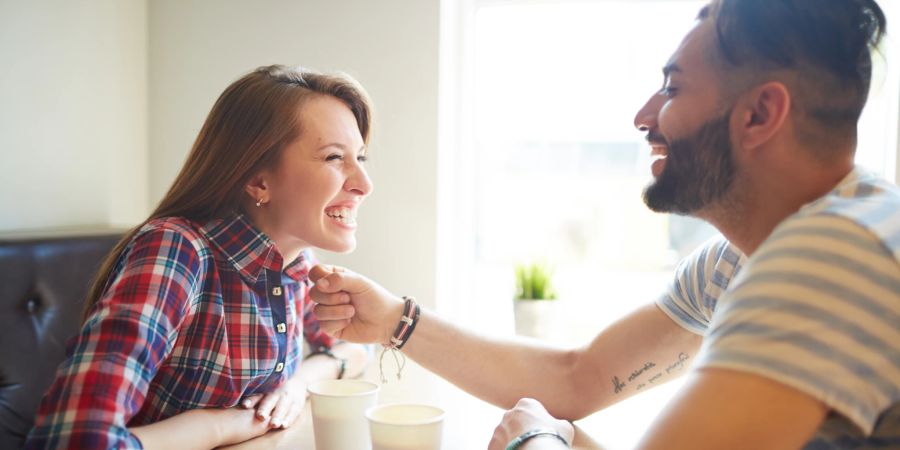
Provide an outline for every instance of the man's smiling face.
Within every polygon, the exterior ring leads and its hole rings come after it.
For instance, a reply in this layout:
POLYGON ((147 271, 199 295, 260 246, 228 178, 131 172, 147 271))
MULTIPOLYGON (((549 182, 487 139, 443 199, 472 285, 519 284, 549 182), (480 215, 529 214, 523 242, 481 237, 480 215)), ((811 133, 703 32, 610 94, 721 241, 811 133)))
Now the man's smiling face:
POLYGON ((663 88, 653 95, 635 117, 635 126, 646 133, 654 160, 651 170, 655 180, 645 189, 644 199, 649 208, 658 212, 672 212, 682 214, 695 214, 725 197, 731 189, 736 170, 733 155, 729 125, 731 107, 723 108, 719 86, 721 73, 714 65, 716 33, 712 18, 698 20, 695 27, 690 31, 663 70, 665 78, 663 88))

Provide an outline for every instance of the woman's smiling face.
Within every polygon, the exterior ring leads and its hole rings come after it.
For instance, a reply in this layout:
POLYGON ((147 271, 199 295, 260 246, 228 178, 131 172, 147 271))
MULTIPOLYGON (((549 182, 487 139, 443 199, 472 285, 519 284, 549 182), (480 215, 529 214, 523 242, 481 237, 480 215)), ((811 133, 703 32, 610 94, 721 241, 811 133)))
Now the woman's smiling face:
POLYGON ((341 253, 352 251, 356 245, 355 231, 357 226, 356 217, 359 205, 372 190, 372 184, 363 165, 366 157, 366 148, 355 117, 347 105, 333 96, 315 95, 303 102, 298 114, 299 136, 284 148, 276 165, 262 174, 266 189, 266 199, 262 220, 257 225, 273 239, 284 256, 290 257, 295 249, 300 250, 310 247, 341 253))

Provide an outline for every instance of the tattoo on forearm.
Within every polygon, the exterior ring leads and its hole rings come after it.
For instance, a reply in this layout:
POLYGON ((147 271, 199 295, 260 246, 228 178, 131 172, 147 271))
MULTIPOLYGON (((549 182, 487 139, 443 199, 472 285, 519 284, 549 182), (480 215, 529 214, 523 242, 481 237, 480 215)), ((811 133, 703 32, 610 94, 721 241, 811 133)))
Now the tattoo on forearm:
POLYGON ((620 381, 618 377, 616 376, 615 375, 612 381, 614 386, 614 391, 615 393, 619 393, 625 388, 626 384, 620 381))
POLYGON ((646 371, 656 366, 656 364, 652 362, 646 362, 644 366, 632 372, 628 379, 629 382, 632 382, 642 375, 646 371))
POLYGON ((673 363, 666 368, 666 373, 669 374, 674 371, 678 371, 682 370, 684 366, 686 361, 690 359, 690 358, 686 353, 682 352, 678 355, 678 360, 673 363))
MULTIPOLYGON (((614 393, 621 393, 626 388, 628 384, 638 381, 647 372, 653 373, 646 382, 639 382, 635 389, 639 391, 646 387, 648 383, 653 384, 661 380, 663 376, 663 371, 650 371, 657 366, 655 362, 646 362, 643 366, 635 370, 628 376, 627 381, 622 381, 617 375, 611 380, 614 387, 614 393)), ((665 367, 665 374, 669 374, 680 371, 684 368, 685 364, 691 357, 682 351, 678 356, 676 361, 665 367)))

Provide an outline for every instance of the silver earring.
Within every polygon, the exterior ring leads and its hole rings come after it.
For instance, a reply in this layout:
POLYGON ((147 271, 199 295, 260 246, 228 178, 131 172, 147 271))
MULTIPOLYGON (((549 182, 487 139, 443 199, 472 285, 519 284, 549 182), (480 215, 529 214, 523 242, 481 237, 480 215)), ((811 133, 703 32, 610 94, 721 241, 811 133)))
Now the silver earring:
POLYGON ((262 203, 262 199, 260 199, 255 203, 256 207, 261 207, 262 203))

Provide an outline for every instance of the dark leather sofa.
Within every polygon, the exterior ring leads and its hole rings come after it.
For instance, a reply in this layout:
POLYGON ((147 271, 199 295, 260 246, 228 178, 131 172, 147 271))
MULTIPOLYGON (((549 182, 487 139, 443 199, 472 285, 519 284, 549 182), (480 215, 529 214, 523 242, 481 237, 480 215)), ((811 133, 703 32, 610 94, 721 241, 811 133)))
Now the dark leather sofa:
POLYGON ((80 324, 83 303, 92 280, 101 262, 123 233, 117 230, 92 230, 60 233, 31 233, 27 235, 0 235, 0 450, 20 448, 31 425, 42 395, 54 378, 57 367, 65 355, 66 343, 77 331, 80 324))

